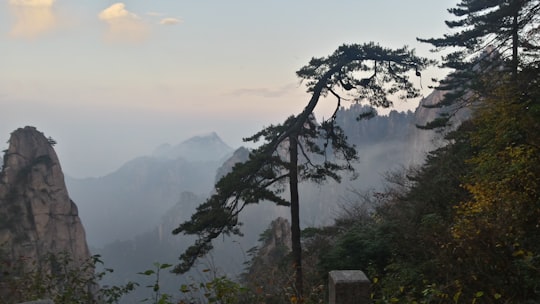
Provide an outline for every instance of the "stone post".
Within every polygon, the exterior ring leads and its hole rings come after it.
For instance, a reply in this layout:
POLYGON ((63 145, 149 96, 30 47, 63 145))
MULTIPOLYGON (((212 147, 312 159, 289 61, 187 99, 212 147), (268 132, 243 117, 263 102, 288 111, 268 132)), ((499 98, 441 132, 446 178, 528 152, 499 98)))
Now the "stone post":
POLYGON ((329 271, 329 304, 367 304, 371 302, 370 297, 370 282, 366 275, 361 271, 357 270, 342 270, 338 271, 329 271))

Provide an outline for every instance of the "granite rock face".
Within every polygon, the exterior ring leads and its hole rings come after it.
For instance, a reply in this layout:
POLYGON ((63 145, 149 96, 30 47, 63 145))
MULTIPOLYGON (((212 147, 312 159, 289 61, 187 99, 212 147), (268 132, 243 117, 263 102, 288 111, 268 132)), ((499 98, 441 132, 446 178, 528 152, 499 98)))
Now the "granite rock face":
POLYGON ((451 131, 455 130, 465 121, 471 117, 472 111, 470 107, 462 107, 458 105, 453 105, 441 107, 436 107, 443 99, 445 95, 445 91, 435 90, 421 101, 414 114, 414 124, 417 126, 424 126, 443 115, 450 115, 449 125, 445 129, 426 130, 413 127, 411 139, 411 147, 414 153, 411 153, 411 163, 416 165, 424 162, 426 154, 442 146, 446 143, 445 136, 451 131))
POLYGON ((292 240, 291 229, 289 221, 283 218, 279 217, 271 222, 270 226, 266 233, 261 247, 259 250, 259 256, 263 262, 270 265, 274 264, 278 261, 285 255, 292 251, 292 240))
POLYGON ((9 147, 4 153, 2 170, 0 174, 0 248, 6 258, 15 260, 22 257, 28 260, 34 260, 47 270, 47 266, 43 260, 47 255, 60 253, 69 255, 76 264, 86 261, 91 257, 86 241, 84 228, 79 218, 77 207, 68 194, 64 180, 64 176, 57 156, 53 148, 55 143, 53 139, 47 138, 33 127, 27 127, 18 129, 12 133, 9 142, 9 147))

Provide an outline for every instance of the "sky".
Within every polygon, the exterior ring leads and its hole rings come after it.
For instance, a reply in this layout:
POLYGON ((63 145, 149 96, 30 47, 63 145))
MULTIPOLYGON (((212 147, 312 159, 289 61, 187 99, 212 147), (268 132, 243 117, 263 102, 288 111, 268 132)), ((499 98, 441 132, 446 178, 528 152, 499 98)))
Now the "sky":
MULTIPOLYGON (((441 55, 430 53, 430 46, 416 42, 416 37, 438 37, 448 32, 443 21, 451 18, 446 9, 455 6, 458 0, 335 0, 252 1, 245 0, 215 1, 155 0, 126 0, 122 2, 98 0, 0 0, 0 148, 5 149, 11 132, 19 127, 34 126, 57 141, 56 150, 65 173, 76 178, 104 176, 135 157, 151 154, 162 143, 178 144, 192 136, 215 132, 234 149, 242 144, 242 139, 271 124, 281 123, 288 116, 299 113, 310 98, 294 73, 313 58, 327 56, 343 43, 362 43, 374 41, 386 47, 411 46, 420 55, 438 59, 441 55)), ((441 71, 435 68, 425 73, 419 82, 427 95, 430 75, 440 77, 441 71)), ((319 117, 329 116, 335 104, 329 101, 316 110, 319 117)), ((411 100, 404 104, 396 102, 396 110, 415 109, 419 100, 411 100)))

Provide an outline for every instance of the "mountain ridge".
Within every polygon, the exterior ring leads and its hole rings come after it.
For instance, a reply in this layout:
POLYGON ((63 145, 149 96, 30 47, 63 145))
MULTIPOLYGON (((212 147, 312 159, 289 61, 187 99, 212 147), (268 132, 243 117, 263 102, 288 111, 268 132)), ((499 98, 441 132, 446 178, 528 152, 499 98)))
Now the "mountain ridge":
POLYGON ((233 152, 233 148, 228 145, 220 138, 216 132, 212 132, 207 134, 193 136, 174 146, 173 146, 168 143, 163 144, 154 149, 151 155, 153 157, 164 159, 172 159, 183 158, 189 161, 207 161, 224 160, 229 154, 233 152))
POLYGON ((151 228, 158 224, 162 215, 170 208, 175 205, 184 191, 189 191, 201 196, 207 195, 213 188, 215 177, 215 172, 227 157, 232 154, 232 149, 222 141, 216 133, 212 131, 209 135, 192 137, 175 146, 182 149, 171 151, 177 154, 167 154, 159 156, 150 155, 137 157, 126 162, 116 170, 104 176, 79 179, 67 176, 66 181, 72 194, 79 203, 83 221, 95 229, 88 230, 88 241, 93 246, 102 246, 107 243, 117 240, 126 240, 151 228), (191 155, 198 149, 209 152, 197 158, 191 155))

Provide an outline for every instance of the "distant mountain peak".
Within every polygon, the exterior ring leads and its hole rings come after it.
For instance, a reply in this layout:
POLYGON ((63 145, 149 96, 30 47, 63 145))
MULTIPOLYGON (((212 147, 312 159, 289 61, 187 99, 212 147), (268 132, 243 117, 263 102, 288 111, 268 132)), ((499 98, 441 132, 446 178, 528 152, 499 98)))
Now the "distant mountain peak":
POLYGON ((156 158, 169 159, 175 159, 182 158, 188 161, 217 161, 222 160, 232 153, 233 149, 229 146, 220 138, 216 132, 212 132, 210 133, 194 136, 184 141, 177 145, 173 146, 169 144, 163 144, 154 150, 152 156, 156 158))
POLYGON ((201 143, 210 142, 218 142, 226 146, 226 145, 216 132, 210 132, 212 133, 203 134, 194 136, 182 142, 181 144, 187 144, 193 142, 203 142, 201 143))
POLYGON ((192 137, 193 138, 210 138, 217 139, 221 140, 221 139, 215 131, 212 131, 212 132, 200 134, 192 137))

